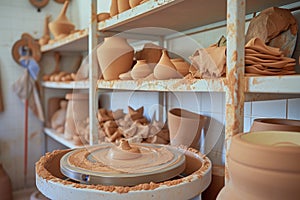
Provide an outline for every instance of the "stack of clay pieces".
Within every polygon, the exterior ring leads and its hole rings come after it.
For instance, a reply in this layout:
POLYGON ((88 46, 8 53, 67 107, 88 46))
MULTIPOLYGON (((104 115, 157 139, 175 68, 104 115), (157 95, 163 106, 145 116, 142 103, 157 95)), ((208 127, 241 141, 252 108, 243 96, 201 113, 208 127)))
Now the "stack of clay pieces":
POLYGON ((253 38, 246 44, 245 49, 245 75, 282 75, 295 74, 295 59, 286 57, 284 57, 283 53, 277 48, 271 47, 266 45, 261 39, 257 38, 253 38))
POLYGON ((120 109, 114 111, 107 110, 102 108, 98 110, 99 130, 99 141, 112 142, 118 144, 121 139, 126 138, 130 142, 143 142, 152 143, 169 144, 169 134, 168 129, 164 128, 164 124, 156 121, 153 121, 151 124, 143 115, 143 107, 136 110, 128 106, 128 113, 126 114, 120 109))

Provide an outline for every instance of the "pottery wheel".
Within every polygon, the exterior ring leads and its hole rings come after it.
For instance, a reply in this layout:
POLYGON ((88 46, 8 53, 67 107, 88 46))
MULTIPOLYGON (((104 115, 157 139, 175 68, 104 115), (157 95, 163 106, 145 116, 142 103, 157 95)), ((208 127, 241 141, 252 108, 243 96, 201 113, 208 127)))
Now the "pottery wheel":
POLYGON ((171 146, 147 144, 142 143, 129 145, 127 141, 123 141, 119 146, 109 143, 102 144, 91 147, 73 150, 62 157, 60 163, 61 172, 66 176, 73 180, 88 184, 116 185, 123 186, 130 186, 143 183, 164 181, 177 176, 185 169, 185 158, 184 154, 171 146))

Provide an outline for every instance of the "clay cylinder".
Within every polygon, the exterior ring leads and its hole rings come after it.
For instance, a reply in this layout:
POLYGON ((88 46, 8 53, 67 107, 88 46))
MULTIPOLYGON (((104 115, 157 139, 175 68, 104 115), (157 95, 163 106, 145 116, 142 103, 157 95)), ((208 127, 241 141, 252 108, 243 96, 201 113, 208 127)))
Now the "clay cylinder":
POLYGON ((118 12, 121 13, 129 9, 130 9, 129 0, 118 0, 118 12))
POLYGON ((118 14, 118 0, 111 0, 110 11, 110 16, 112 17, 118 14))
POLYGON ((131 8, 135 7, 135 6, 139 5, 142 0, 129 0, 129 4, 131 8))
POLYGON ((70 93, 65 96, 68 101, 66 117, 65 130, 64 137, 69 140, 73 139, 73 136, 79 134, 77 130, 82 122, 88 118, 89 106, 88 98, 88 94, 82 93, 70 93))
POLYGON ((104 38, 104 42, 97 49, 97 57, 99 65, 101 69, 101 71, 105 80, 114 80, 119 79, 119 75, 126 72, 130 70, 133 62, 134 50, 128 43, 126 39, 125 38, 117 37, 107 37, 109 38, 104 38))
POLYGON ((201 131, 205 123, 206 119, 206 117, 183 109, 177 108, 175 108, 168 111, 168 124, 170 135, 170 144, 174 146, 183 145, 197 149, 199 149, 201 131))
POLYGON ((13 199, 12 190, 12 186, 11 181, 8 175, 3 167, 1 163, 0 164, 0 194, 1 200, 11 200, 13 199))

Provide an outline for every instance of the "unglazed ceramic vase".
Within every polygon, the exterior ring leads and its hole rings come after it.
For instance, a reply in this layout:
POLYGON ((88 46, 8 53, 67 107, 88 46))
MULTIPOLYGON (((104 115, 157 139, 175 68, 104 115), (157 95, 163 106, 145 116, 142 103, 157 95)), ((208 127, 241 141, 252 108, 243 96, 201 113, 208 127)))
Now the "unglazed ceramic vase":
POLYGON ((111 0, 110 11, 110 16, 112 17, 118 14, 118 0, 111 0))
POLYGON ((129 9, 130 9, 129 0, 118 0, 118 12, 121 13, 129 9))
POLYGON ((69 140, 72 140, 74 135, 79 135, 78 130, 80 125, 83 121, 87 119, 89 110, 88 95, 89 94, 83 93, 68 93, 67 95, 66 93, 66 98, 68 101, 67 111, 66 115, 66 119, 64 137, 69 140))
POLYGON ((254 119, 253 123, 251 127, 250 132, 263 131, 291 131, 300 132, 300 120, 283 119, 271 118, 260 118, 258 119, 254 119))
POLYGON ((183 76, 187 75, 189 72, 190 65, 187 62, 180 58, 174 58, 176 59, 171 59, 171 61, 174 65, 177 71, 183 76))
POLYGON ((49 23, 49 28, 55 39, 60 39, 67 36, 68 35, 75 29, 75 25, 69 21, 70 20, 66 17, 66 13, 69 3, 69 1, 65 1, 64 5, 59 15, 55 21, 49 23))
POLYGON ((127 72, 131 69, 133 61, 134 51, 134 49, 130 46, 125 38, 117 37, 107 37, 109 38, 104 38, 104 42, 97 49, 97 54, 98 62, 105 80, 114 80, 119 79, 119 75, 123 73, 127 72))
POLYGON ((48 24, 50 19, 50 15, 49 15, 45 17, 44 24, 44 31, 43 36, 39 39, 39 43, 42 47, 42 45, 46 45, 49 42, 50 38, 50 34, 48 24))
POLYGON ((3 167, 1 163, 0 164, 0 194, 1 200, 13 200, 12 187, 11 181, 7 173, 3 167))
POLYGON ((266 131, 261 131, 263 132, 241 133, 236 135, 232 139, 227 159, 228 165, 229 181, 221 191, 218 196, 218 200, 274 200, 280 200, 285 199, 294 200, 299 199, 300 193, 299 187, 300 185, 300 164, 299 160, 300 156, 300 132, 266 131))
POLYGON ((129 0, 129 4, 131 8, 135 7, 135 6, 139 5, 142 0, 129 0))
POLYGON ((206 120, 205 116, 194 113, 187 110, 182 109, 178 108, 175 108, 168 111, 168 126, 170 134, 170 143, 171 145, 176 146, 183 145, 188 147, 192 147, 196 149, 200 149, 199 148, 201 132, 206 120))
POLYGON ((176 69, 176 68, 172 62, 171 61, 168 55, 166 50, 163 50, 162 56, 157 64, 154 69, 154 77, 157 79, 161 80, 165 80, 175 78, 181 78, 182 76, 176 69))
POLYGON ((153 71, 149 65, 147 64, 146 60, 138 60, 137 62, 132 69, 131 74, 132 78, 135 80, 139 79, 144 78, 151 74, 153 71))

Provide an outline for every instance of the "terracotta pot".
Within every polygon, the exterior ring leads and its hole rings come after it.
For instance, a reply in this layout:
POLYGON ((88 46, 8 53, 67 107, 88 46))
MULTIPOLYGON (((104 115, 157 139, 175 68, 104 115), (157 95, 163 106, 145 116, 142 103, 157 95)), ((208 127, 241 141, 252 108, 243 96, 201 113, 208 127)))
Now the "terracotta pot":
POLYGON ((270 199, 275 200, 290 199, 288 200, 298 199, 300 195, 299 185, 300 183, 300 165, 299 161, 300 155, 300 132, 265 131, 260 132, 255 132, 247 134, 242 133, 237 135, 232 138, 227 161, 228 163, 229 181, 219 194, 217 199, 220 200, 228 199, 233 200, 240 200, 244 199, 251 200, 265 200, 270 199))
POLYGON ((107 37, 109 38, 104 38, 104 42, 97 49, 97 54, 98 62, 105 80, 114 80, 119 79, 119 75, 123 73, 128 72, 131 68, 133 62, 134 50, 128 43, 126 39, 125 38, 117 37, 107 37))
POLYGON ((208 188, 201 194, 202 200, 215 200, 218 195, 220 191, 224 186, 225 182, 225 166, 215 165, 213 165, 212 168, 212 180, 208 188))
POLYGON ((110 16, 112 17, 118 14, 118 0, 111 0, 110 11, 110 16))
POLYGON ((55 39, 60 39, 68 35, 75 29, 75 25, 70 22, 66 16, 66 12, 69 4, 69 1, 65 1, 63 8, 55 21, 49 23, 49 28, 55 39))
POLYGON ((130 9, 129 0, 118 0, 118 12, 121 13, 129 9, 130 9))
POLYGON ((263 131, 291 131, 300 132, 300 120, 283 119, 269 118, 260 118, 258 119, 254 119, 253 123, 251 127, 250 132, 263 131))
POLYGON ((134 80, 144 78, 151 74, 153 72, 149 65, 147 64, 146 60, 138 60, 136 64, 134 66, 131 72, 131 75, 134 80))
POLYGON ((194 113, 187 110, 182 109, 178 108, 175 108, 168 111, 168 124, 170 135, 170 144, 176 146, 180 145, 184 145, 188 147, 192 147, 196 149, 199 149, 199 145, 201 133, 201 131, 204 125, 206 120, 205 116, 194 113))
POLYGON ((12 190, 12 186, 11 181, 8 175, 3 167, 1 163, 0 164, 0 192, 1 200, 12 200, 13 198, 12 190))
POLYGON ((82 122, 88 118, 89 108, 88 98, 88 94, 84 93, 70 93, 66 95, 66 100, 67 98, 68 102, 66 117, 65 130, 64 137, 67 139, 72 140, 74 135, 78 135, 80 134, 78 131, 79 127, 82 123, 82 122))
POLYGON ((135 7, 135 6, 139 5, 142 0, 129 0, 129 4, 131 8, 135 7))
POLYGON ((177 58, 175 59, 171 59, 171 61, 174 65, 177 71, 183 76, 187 75, 189 72, 190 65, 182 59, 181 58, 177 58))
POLYGON ((165 80, 175 78, 180 78, 182 77, 180 73, 178 72, 177 72, 176 68, 172 62, 171 61, 168 55, 166 50, 163 50, 162 56, 157 64, 154 69, 154 77, 157 79, 161 80, 165 80))

